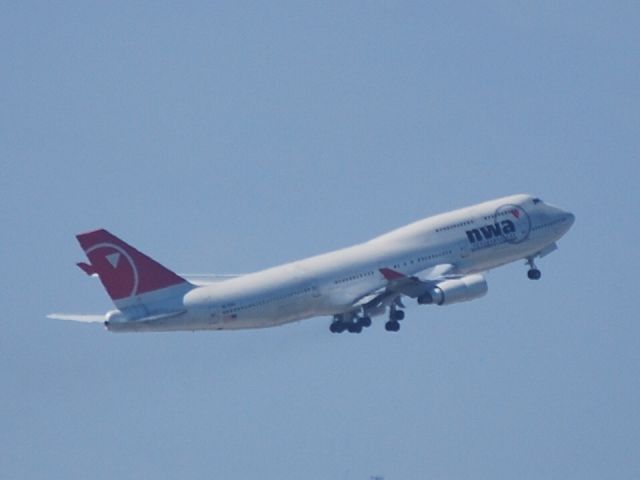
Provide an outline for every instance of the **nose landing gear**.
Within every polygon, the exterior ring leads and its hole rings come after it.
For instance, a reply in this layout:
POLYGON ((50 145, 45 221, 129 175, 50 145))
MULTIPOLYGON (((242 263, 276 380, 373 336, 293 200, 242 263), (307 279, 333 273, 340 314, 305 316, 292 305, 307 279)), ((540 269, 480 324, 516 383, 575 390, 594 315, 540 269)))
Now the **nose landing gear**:
POLYGON ((541 278, 541 272, 536 266, 533 258, 528 258, 526 262, 526 264, 530 267, 527 273, 528 278, 531 280, 537 280, 541 278))

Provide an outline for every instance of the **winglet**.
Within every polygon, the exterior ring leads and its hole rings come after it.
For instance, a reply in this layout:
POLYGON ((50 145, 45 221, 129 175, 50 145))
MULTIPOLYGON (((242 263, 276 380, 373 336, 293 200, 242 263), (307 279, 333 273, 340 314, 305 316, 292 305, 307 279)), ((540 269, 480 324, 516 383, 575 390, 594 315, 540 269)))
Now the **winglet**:
POLYGON ((399 272, 389 268, 384 267, 386 268, 383 268, 379 269, 380 273, 389 281, 401 279, 406 277, 405 275, 399 272))

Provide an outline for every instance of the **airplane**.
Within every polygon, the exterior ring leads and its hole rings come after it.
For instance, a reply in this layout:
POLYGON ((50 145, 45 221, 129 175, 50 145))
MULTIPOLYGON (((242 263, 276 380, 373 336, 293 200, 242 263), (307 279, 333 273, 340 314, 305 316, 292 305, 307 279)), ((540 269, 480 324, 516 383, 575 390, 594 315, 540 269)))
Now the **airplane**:
POLYGON ((405 298, 413 299, 420 305, 448 305, 483 297, 488 290, 485 274, 488 270, 523 259, 528 267, 528 279, 539 280, 542 274, 533 261, 555 251, 558 241, 574 223, 574 215, 528 194, 516 194, 423 219, 356 245, 249 274, 205 277, 178 275, 104 229, 78 234, 77 238, 89 261, 77 264, 87 275, 98 276, 117 309, 101 315, 49 314, 49 318, 88 322, 102 322, 110 332, 229 330, 271 327, 319 316, 331 316, 330 331, 358 333, 372 325, 372 317, 386 315, 385 330, 397 333, 404 318, 405 298))

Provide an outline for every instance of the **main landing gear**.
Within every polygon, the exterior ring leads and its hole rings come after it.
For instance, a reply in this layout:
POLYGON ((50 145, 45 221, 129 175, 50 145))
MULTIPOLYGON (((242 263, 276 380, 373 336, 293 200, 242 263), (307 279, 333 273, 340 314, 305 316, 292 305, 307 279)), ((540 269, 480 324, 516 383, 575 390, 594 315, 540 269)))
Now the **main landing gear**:
POLYGON ((541 278, 541 272, 536 266, 533 258, 528 258, 526 264, 530 267, 527 273, 527 275, 530 280, 537 280, 541 278))
POLYGON ((385 330, 391 332, 395 332, 399 331, 400 327, 399 321, 404 319, 405 315, 405 312, 394 307, 390 308, 389 315, 389 320, 385 324, 385 330))
POLYGON ((330 326, 330 331, 333 333, 342 333, 345 331, 352 333, 361 333, 363 329, 371 326, 372 322, 370 317, 366 316, 360 317, 353 315, 340 314, 334 316, 334 320, 330 326))
MULTIPOLYGON (((369 328, 372 324, 372 319, 367 315, 360 317, 355 314, 340 314, 334 316, 334 319, 329 328, 332 333, 342 333, 346 331, 353 333, 361 333, 364 328, 369 328)), ((394 305, 389 312, 389 319, 385 324, 385 330, 391 332, 397 332, 400 328, 400 324, 399 322, 405 318, 405 312, 394 305)))

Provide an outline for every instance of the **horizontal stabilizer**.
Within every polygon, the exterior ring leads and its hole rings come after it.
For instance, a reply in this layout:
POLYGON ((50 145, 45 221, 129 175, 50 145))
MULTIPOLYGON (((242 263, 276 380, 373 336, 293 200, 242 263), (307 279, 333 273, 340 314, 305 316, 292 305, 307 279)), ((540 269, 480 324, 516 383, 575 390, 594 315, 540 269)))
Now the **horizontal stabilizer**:
POLYGON ((175 311, 162 313, 141 318, 137 318, 132 321, 139 322, 151 322, 156 321, 163 320, 176 317, 184 314, 187 310, 181 310, 179 311, 175 311))
POLYGON ((243 276, 240 274, 208 274, 194 273, 182 274, 181 272, 180 276, 185 279, 189 282, 195 285, 200 286, 204 286, 225 281, 243 276))
POLYGON ((47 318, 59 320, 63 320, 80 322, 89 323, 101 323, 105 321, 105 315, 78 314, 51 313, 47 315, 47 318))

